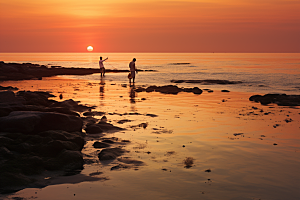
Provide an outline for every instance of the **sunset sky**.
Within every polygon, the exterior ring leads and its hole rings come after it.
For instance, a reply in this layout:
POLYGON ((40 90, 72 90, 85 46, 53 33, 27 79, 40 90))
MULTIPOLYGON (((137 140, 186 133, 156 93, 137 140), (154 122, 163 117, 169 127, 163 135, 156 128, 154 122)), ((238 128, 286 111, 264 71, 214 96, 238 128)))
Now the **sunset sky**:
POLYGON ((94 47, 94 52, 300 52, 300 0, 191 0, 187 1, 179 0, 152 1, 147 0, 11 0, 0 0, 0 52, 87 52, 86 48, 90 45, 94 47))

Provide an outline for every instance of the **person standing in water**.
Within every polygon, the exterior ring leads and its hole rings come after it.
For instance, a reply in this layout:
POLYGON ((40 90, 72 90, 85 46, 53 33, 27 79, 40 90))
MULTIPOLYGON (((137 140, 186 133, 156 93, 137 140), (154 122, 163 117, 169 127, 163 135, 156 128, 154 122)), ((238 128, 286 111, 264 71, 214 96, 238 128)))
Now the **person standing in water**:
POLYGON ((102 60, 102 57, 100 57, 99 64, 101 76, 102 78, 102 75, 105 76, 105 69, 103 63, 105 61, 109 58, 107 57, 106 59, 102 60))
MULTIPOLYGON (((132 80, 133 78, 133 84, 135 81, 135 75, 137 71, 136 66, 135 68, 135 64, 136 58, 132 58, 134 59, 129 63, 130 72, 132 80)), ((130 81, 131 84, 131 79, 129 79, 130 81)))

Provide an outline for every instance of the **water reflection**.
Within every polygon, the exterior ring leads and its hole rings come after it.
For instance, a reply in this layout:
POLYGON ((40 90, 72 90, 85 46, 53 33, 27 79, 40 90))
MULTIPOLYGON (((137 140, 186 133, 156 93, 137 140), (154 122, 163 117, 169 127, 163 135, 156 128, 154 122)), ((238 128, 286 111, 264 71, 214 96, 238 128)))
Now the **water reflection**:
POLYGON ((136 95, 135 88, 135 84, 133 83, 134 84, 130 84, 129 96, 130 98, 131 107, 131 111, 135 111, 136 108, 135 107, 136 100, 135 99, 136 95))
POLYGON ((99 89, 100 99, 100 105, 103 106, 104 106, 104 97, 105 89, 104 88, 105 84, 105 80, 102 76, 100 79, 100 85, 99 83, 100 87, 99 89))

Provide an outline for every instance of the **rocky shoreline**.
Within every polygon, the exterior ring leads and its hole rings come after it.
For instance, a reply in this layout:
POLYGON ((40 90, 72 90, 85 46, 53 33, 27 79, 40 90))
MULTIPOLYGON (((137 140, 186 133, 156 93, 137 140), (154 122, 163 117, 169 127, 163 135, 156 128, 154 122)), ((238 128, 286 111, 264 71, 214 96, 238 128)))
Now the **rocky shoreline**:
MULTIPOLYGON (((44 77, 48 77, 60 75, 88 75, 96 73, 100 73, 99 69, 87 68, 67 68, 59 66, 53 66, 49 67, 45 65, 41 65, 29 63, 21 63, 23 64, 15 63, 6 63, 2 61, 0 61, 0 81, 11 80, 24 80, 37 79, 41 79, 44 77)), ((116 70, 108 69, 107 68, 106 73, 112 73, 129 72, 129 70, 116 70)), ((137 70, 140 71, 154 71, 152 70, 137 70)))
MULTIPOLYGON (((141 161, 135 160, 128 157, 120 157, 128 152, 123 147, 131 141, 114 138, 107 138, 104 133, 123 131, 124 129, 108 123, 104 112, 94 111, 95 107, 81 104, 71 99, 63 100, 63 96, 60 97, 61 101, 52 100, 53 95, 49 92, 33 91, 19 91, 17 87, 8 86, 4 87, 0 86, 0 193, 11 193, 29 187, 44 187, 52 183, 56 176, 61 176, 79 174, 83 168, 85 164, 90 164, 115 160, 117 164, 110 168, 116 170, 133 168, 135 169, 145 164, 141 161), (86 144, 94 139, 92 148, 97 149, 97 155, 93 157, 89 155, 85 155, 82 151, 86 144), (101 115, 101 119, 93 117, 101 115)), ((280 106, 300 106, 300 95, 268 94, 266 95, 254 95, 249 98, 250 101, 259 102, 263 105, 276 104, 280 106)), ((207 89, 191 88, 181 88, 175 85, 155 86, 139 86, 135 88, 135 92, 156 92, 167 94, 176 95, 181 92, 187 92, 199 95, 203 93, 207 89)), ((97 176, 97 171, 89 175, 88 180, 100 180, 97 176)), ((142 115, 138 113, 126 113, 122 114, 110 113, 122 116, 125 115, 142 115)), ((136 128, 147 128, 147 123, 138 124, 136 128)), ((120 124, 129 121, 125 119, 116 122, 120 124)), ((155 114, 143 114, 150 117, 157 117, 155 114)), ((220 92, 229 92, 227 89, 220 92)), ((211 89, 206 92, 213 92, 211 89)))
MULTIPOLYGON (((0 193, 9 193, 17 191, 27 187, 44 187, 51 184, 51 180, 45 179, 48 175, 52 177, 80 173, 85 163, 90 162, 81 152, 86 142, 84 138, 90 134, 103 134, 103 132, 119 131, 123 129, 106 122, 105 117, 99 120, 90 116, 84 117, 84 115, 88 115, 93 107, 79 104, 71 99, 59 102, 57 101, 48 99, 54 96, 47 92, 19 91, 15 93, 12 91, 8 90, 0 92, 0 189, 0 193), (79 115, 83 112, 83 116, 79 115), (81 131, 85 128, 85 132, 81 131)), ((104 149, 99 153, 99 160, 114 159, 125 152, 121 147, 115 148, 108 148, 112 145, 108 144, 100 148, 104 149)), ((99 148, 99 145, 95 147, 99 148)))

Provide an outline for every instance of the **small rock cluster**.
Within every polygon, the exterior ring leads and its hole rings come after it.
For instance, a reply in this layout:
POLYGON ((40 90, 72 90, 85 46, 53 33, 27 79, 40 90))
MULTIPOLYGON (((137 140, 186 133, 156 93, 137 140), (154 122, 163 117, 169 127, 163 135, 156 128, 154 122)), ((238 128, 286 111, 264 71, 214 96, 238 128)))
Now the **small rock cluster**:
POLYGON ((263 95, 254 95, 249 98, 250 101, 259 102, 263 105, 267 105, 273 103, 274 103, 280 106, 300 106, 300 95, 295 95, 277 94, 267 94, 263 95))
POLYGON ((175 95, 179 93, 180 92, 190 92, 196 94, 201 94, 203 91, 197 87, 191 88, 180 88, 174 85, 168 85, 164 86, 150 86, 146 88, 144 88, 140 87, 134 90, 137 92, 144 92, 142 91, 149 92, 159 92, 165 94, 173 94, 175 95))

